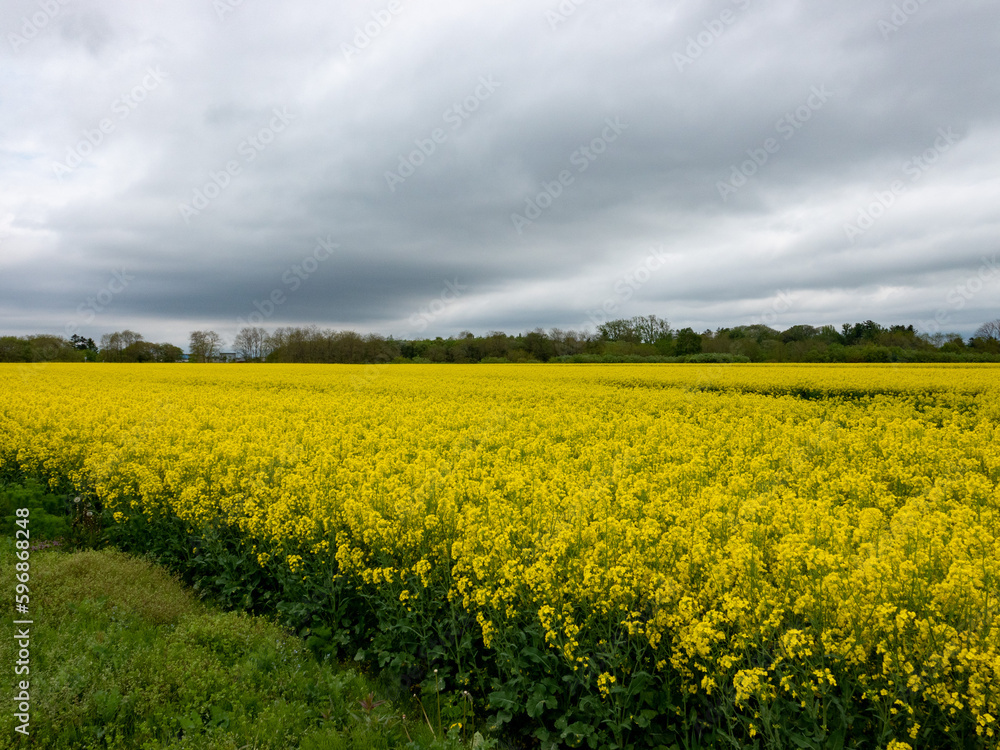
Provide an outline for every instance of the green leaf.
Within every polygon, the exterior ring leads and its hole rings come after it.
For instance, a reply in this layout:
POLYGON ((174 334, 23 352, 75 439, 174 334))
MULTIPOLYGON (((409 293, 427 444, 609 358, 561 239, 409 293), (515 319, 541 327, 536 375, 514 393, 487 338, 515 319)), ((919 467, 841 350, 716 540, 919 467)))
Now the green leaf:
POLYGON ((809 738, 803 736, 792 732, 790 736, 796 746, 805 750, 824 750, 821 746, 809 738))
POLYGON ((537 719, 543 713, 546 706, 546 701, 544 700, 533 701, 535 700, 529 701, 527 708, 527 712, 530 718, 537 719))

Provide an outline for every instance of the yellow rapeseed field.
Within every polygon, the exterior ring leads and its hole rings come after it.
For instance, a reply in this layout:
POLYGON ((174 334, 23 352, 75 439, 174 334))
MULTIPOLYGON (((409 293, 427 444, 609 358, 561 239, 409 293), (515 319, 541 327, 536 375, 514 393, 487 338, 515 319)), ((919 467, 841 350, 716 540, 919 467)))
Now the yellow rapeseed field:
POLYGON ((639 667, 674 674, 689 694, 726 694, 746 715, 750 736, 770 731, 763 707, 778 699, 806 707, 845 690, 898 730, 889 747, 920 746, 921 727, 931 720, 945 733, 964 721, 990 747, 1000 731, 1000 366, 864 365, 369 365, 0 365, 0 465, 67 481, 113 510, 115 517, 175 515, 195 527, 222 522, 237 527, 262 563, 278 559, 296 572, 311 558, 336 559, 338 575, 386 592, 404 608, 437 590, 477 619, 485 648, 498 648, 512 624, 527 618, 539 625, 549 648, 571 669, 590 674, 597 694, 607 699, 639 667), (625 632, 633 655, 616 663, 591 656, 614 637, 609 628, 625 632))

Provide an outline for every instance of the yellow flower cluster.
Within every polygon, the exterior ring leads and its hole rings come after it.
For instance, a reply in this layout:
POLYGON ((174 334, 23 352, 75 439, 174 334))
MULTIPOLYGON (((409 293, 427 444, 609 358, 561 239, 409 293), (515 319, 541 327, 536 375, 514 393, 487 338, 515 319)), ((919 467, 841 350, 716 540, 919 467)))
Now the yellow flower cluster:
MULTIPOLYGON (((1000 367, 911 365, 470 365, 418 366, 54 365, 0 368, 0 463, 69 479, 80 491, 94 492, 121 520, 135 513, 175 515, 195 525, 224 522, 238 527, 266 559, 277 553, 295 571, 309 555, 336 559, 339 574, 373 587, 394 587, 394 597, 407 603, 433 585, 476 616, 488 645, 509 618, 536 617, 551 648, 584 669, 600 621, 626 629, 658 669, 675 669, 691 692, 726 687, 741 702, 784 696, 804 703, 850 677, 866 696, 912 718, 928 713, 969 719, 985 737, 994 735, 1000 706, 1000 367)), ((597 670, 602 695, 616 679, 597 670)))

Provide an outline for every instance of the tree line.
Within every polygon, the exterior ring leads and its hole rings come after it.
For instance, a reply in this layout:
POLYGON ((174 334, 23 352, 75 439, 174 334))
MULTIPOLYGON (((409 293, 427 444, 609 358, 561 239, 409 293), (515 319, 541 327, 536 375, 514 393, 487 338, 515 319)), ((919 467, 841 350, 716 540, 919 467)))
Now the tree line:
MULTIPOLYGON (((606 321, 595 332, 540 328, 515 335, 493 330, 479 337, 465 330, 456 337, 404 340, 346 330, 334 331, 311 327, 281 327, 271 332, 255 326, 241 328, 227 351, 223 337, 213 330, 191 332, 186 360, 196 362, 244 361, 255 362, 368 364, 397 362, 460 363, 495 362, 656 362, 700 361, 733 362, 1000 362, 1000 319, 984 323, 967 342, 960 334, 923 334, 910 325, 883 326, 873 321, 822 327, 796 325, 781 331, 760 323, 697 332, 688 326, 675 331, 666 320, 652 315, 606 321)), ((102 335, 100 344, 76 334, 69 339, 51 335, 0 337, 0 362, 81 361, 126 362, 177 362, 186 359, 182 349, 173 344, 148 342, 137 332, 128 330, 102 335)))
POLYGON ((22 336, 0 336, 0 362, 75 362, 94 361, 117 362, 176 362, 182 360, 184 353, 181 348, 169 343, 154 343, 145 341, 142 335, 130 330, 102 335, 99 346, 93 339, 76 334, 69 338, 46 334, 22 336))

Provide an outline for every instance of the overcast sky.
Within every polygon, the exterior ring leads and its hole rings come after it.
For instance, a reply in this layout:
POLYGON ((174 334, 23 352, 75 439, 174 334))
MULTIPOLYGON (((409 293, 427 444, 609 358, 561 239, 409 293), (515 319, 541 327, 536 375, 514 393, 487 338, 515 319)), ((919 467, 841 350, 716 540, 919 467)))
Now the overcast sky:
POLYGON ((984 321, 1000 317, 1000 5, 993 0, 688 1, 512 0, 464 3, 418 0, 266 3, 259 0, 0 0, 0 334, 100 334, 126 328, 186 347, 190 330, 215 328, 229 343, 242 324, 319 326, 407 338, 543 328, 585 329, 611 318, 651 313, 696 330, 748 323, 833 325, 868 319, 969 335, 984 321))

